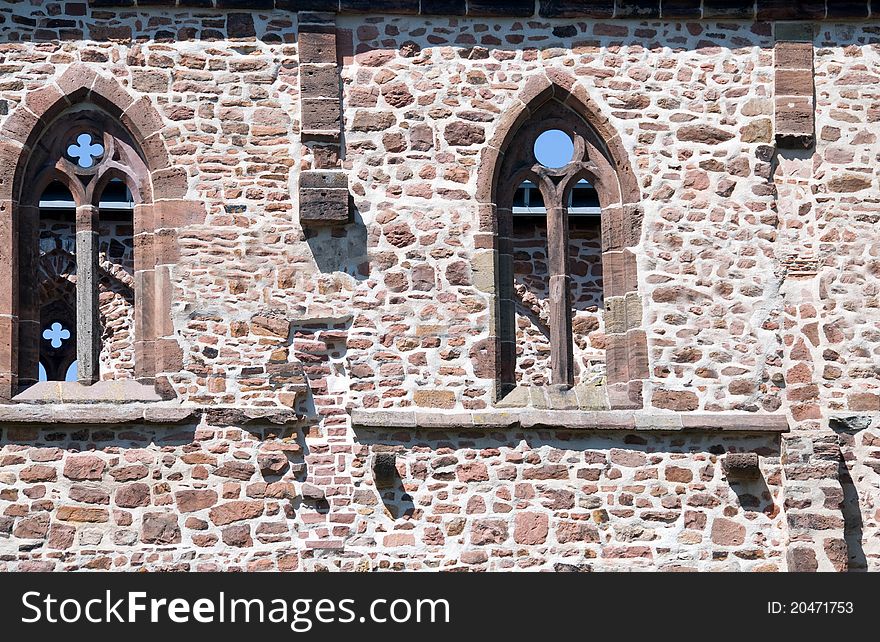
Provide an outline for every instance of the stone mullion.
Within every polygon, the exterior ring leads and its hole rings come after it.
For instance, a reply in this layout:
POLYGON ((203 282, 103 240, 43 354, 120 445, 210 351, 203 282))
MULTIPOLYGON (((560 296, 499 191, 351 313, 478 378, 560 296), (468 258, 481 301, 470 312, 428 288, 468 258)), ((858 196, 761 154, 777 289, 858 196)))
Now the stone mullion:
MULTIPOLYGON (((568 269, 569 261, 569 236, 567 208, 559 206, 547 208, 547 235, 549 278, 549 307, 551 350, 551 380, 552 384, 572 386, 574 381, 573 370, 573 343, 571 319, 571 303, 570 286, 571 280, 568 269)), ((545 194, 545 202, 550 201, 545 194)))
POLYGON ((31 206, 19 208, 18 227, 19 236, 18 251, 18 283, 31 284, 27 287, 18 287, 18 388, 23 389, 37 382, 39 377, 40 309, 38 298, 39 232, 39 208, 31 206))
POLYGON ((99 360, 101 339, 101 331, 98 307, 98 276, 99 218, 98 207, 91 205, 79 205, 76 210, 76 249, 77 271, 76 289, 77 299, 76 321, 77 325, 77 342, 78 382, 89 385, 98 381, 100 374, 99 360))

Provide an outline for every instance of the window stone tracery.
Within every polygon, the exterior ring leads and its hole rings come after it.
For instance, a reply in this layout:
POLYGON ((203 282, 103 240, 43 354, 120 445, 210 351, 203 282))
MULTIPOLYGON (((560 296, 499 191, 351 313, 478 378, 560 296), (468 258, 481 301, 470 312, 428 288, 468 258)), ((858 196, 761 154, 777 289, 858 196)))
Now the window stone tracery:
MULTIPOLYGON (((55 251, 62 252, 61 246, 73 247, 67 256, 75 264, 74 299, 63 303, 68 315, 55 322, 76 328, 75 357, 67 354, 62 364, 55 346, 39 340, 39 359, 49 380, 64 380, 71 362, 77 362, 77 381, 89 385, 103 378, 128 378, 132 376, 132 350, 119 345, 118 337, 125 336, 133 343, 135 294, 131 274, 99 250, 110 226, 115 232, 118 226, 106 221, 107 212, 102 211, 101 200, 111 181, 123 181, 137 202, 144 187, 139 177, 149 176, 147 167, 127 133, 106 113, 95 107, 79 105, 62 113, 40 139, 28 162, 27 175, 34 176, 34 190, 25 188, 23 199, 32 210, 38 210, 37 234, 55 239, 55 251), (47 188, 57 184, 63 185, 71 199, 69 204, 61 202, 61 210, 46 210, 43 198, 47 188), (69 227, 65 229, 59 218, 69 218, 69 227)), ((19 274, 22 309, 39 313, 40 325, 25 322, 20 338, 19 384, 23 388, 39 380, 38 367, 31 349, 34 332, 46 334, 43 307, 56 302, 40 302, 38 310, 27 290, 27 284, 35 282, 36 275, 28 269, 19 274)), ((30 236, 21 238, 20 255, 27 257, 38 254, 40 263, 48 258, 40 252, 41 241, 30 236)), ((121 239, 110 239, 111 244, 133 246, 133 223, 130 209, 122 221, 129 233, 121 239)))

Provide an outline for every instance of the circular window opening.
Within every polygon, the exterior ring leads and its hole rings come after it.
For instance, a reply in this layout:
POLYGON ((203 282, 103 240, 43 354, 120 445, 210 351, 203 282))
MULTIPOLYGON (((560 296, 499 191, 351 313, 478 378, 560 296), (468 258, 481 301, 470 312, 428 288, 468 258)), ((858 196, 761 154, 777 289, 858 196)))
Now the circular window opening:
POLYGON ((552 169, 557 169, 565 166, 571 161, 574 155, 574 145, 570 136, 563 131, 554 129, 543 132, 536 140, 534 146, 534 152, 536 160, 546 167, 552 169))

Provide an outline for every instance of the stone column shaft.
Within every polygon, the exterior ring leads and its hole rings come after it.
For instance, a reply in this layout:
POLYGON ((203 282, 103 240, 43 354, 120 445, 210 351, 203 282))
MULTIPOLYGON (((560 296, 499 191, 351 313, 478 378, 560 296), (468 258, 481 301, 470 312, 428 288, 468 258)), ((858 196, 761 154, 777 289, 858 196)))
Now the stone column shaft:
POLYGON ((547 212, 547 238, 550 279, 549 285, 551 358, 551 383, 558 385, 573 386, 573 356, 571 314, 570 279, 568 272, 569 258, 568 254, 569 240, 567 210, 562 207, 550 207, 547 212))
POLYGON ((99 219, 98 208, 91 205, 77 206, 76 215, 76 242, 77 276, 76 286, 77 300, 77 342, 78 382, 89 385, 99 380, 100 374, 99 362, 101 333, 98 305, 98 254, 99 234, 98 225, 99 219))

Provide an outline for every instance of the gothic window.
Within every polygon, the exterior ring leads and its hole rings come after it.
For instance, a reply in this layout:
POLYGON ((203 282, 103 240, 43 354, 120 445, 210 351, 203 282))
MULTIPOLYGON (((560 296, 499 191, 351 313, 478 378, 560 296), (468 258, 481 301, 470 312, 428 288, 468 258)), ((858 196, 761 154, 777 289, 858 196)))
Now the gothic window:
POLYGON ((497 401, 509 405, 536 404, 559 408, 633 408, 642 406, 642 383, 647 377, 647 353, 633 247, 640 242, 641 226, 639 191, 617 135, 583 91, 577 96, 539 76, 527 83, 524 93, 533 96, 526 106, 512 113, 488 147, 478 183, 478 199, 483 205, 480 219, 481 231, 492 231, 493 261, 476 260, 478 271, 485 265, 493 266, 495 310, 489 342, 472 350, 477 376, 493 376, 497 401))
POLYGON ((145 167, 131 140, 118 124, 102 111, 81 106, 58 118, 40 139, 28 163, 28 174, 34 178, 24 185, 23 200, 31 206, 22 209, 19 244, 19 387, 26 388, 39 380, 56 381, 75 380, 87 385, 102 379, 135 378, 135 333, 134 230, 133 209, 145 167))
POLYGON ((179 257, 178 230, 205 221, 205 203, 188 199, 189 179, 185 168, 172 165, 166 146, 165 122, 148 97, 133 98, 111 75, 104 76, 88 64, 70 64, 60 76, 29 92, 0 125, 0 399, 42 402, 75 399, 101 400, 104 388, 117 401, 121 390, 130 401, 176 397, 172 380, 183 370, 183 355, 171 316, 172 274, 179 257), (100 380, 133 379, 137 382, 85 391, 70 386, 34 385, 46 379, 92 383, 100 380))

